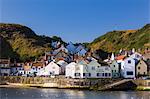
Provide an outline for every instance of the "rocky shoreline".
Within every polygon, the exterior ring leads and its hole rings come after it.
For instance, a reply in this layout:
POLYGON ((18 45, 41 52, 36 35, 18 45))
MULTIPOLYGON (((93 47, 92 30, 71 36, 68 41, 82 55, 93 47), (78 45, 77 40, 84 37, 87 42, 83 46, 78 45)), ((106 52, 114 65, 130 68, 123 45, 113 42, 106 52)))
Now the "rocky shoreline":
POLYGON ((0 84, 0 88, 49 88, 66 89, 71 89, 88 90, 106 91, 114 91, 133 90, 150 90, 150 80, 134 79, 136 80, 130 79, 78 79, 64 78, 60 77, 58 78, 40 77, 22 77, 8 76, 2 77, 1 75, 0 80, 1 78, 0 84))
MULTIPOLYGON (((86 90, 95 90, 90 88, 91 87, 86 87, 72 86, 73 87, 69 86, 57 87, 45 86, 42 84, 27 84, 13 83, 9 83, 5 84, 0 84, 0 88, 49 88, 64 89, 71 89, 75 90, 73 89, 86 90)), ((136 91, 150 91, 150 87, 144 86, 137 86, 137 88, 133 90, 136 91)), ((117 91, 126 91, 124 90, 117 90, 117 91)), ((116 90, 113 90, 111 88, 111 91, 116 91, 116 90)), ((108 91, 110 90, 106 90, 104 91, 108 91)))

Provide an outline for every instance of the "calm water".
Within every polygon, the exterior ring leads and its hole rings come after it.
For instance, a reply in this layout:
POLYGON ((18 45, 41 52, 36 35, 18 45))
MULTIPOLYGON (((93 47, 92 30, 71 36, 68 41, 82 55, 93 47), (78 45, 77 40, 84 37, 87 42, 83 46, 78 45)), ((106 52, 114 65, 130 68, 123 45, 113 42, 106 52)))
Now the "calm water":
POLYGON ((146 91, 137 91, 139 92, 131 91, 108 91, 104 92, 88 91, 75 90, 61 89, 25 89, 9 88, 1 88, 0 91, 0 99, 150 99, 150 92, 146 91))

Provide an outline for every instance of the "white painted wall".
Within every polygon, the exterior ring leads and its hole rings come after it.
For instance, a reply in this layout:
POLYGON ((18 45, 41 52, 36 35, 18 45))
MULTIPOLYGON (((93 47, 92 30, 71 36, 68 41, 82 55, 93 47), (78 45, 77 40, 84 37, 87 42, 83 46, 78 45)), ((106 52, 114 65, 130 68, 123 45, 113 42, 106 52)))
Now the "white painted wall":
POLYGON ((1 68, 1 72, 2 76, 4 74, 10 75, 11 71, 9 68, 1 68))
POLYGON ((130 58, 126 58, 124 61, 124 65, 122 69, 122 76, 125 78, 135 78, 135 60, 133 58, 129 57, 130 58), (127 72, 133 72, 133 75, 128 75, 127 72), (131 62, 132 63, 129 62, 130 60, 131 62))
POLYGON ((66 69, 65 75, 66 77, 70 77, 75 78, 75 68, 77 64, 74 62, 72 62, 67 65, 66 66, 65 71, 66 69))

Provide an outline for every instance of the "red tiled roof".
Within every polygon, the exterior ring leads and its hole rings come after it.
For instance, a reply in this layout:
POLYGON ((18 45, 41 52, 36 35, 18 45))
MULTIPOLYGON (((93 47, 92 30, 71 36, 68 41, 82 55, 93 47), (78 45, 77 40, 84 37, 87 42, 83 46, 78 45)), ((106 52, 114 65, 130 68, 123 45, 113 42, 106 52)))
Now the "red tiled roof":
POLYGON ((43 67, 43 62, 35 62, 37 63, 33 63, 32 66, 39 67, 43 67))
POLYGON ((27 71, 31 69, 31 67, 29 66, 24 66, 24 70, 27 71))
POLYGON ((122 60, 126 57, 123 55, 119 55, 121 56, 116 57, 116 60, 122 60))

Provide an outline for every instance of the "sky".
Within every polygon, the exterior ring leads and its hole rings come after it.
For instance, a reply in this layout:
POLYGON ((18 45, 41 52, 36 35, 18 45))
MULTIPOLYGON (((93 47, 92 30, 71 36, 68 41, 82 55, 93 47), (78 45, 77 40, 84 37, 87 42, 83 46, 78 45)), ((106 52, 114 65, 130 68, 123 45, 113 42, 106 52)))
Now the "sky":
POLYGON ((50 36, 50 37, 56 35, 56 36, 60 36, 63 40, 67 42, 71 41, 75 43, 78 42, 90 42, 109 31, 117 30, 136 29, 143 27, 145 24, 150 23, 150 0, 0 0, 0 22, 3 23, 15 23, 24 25, 32 29, 36 34, 50 36))

